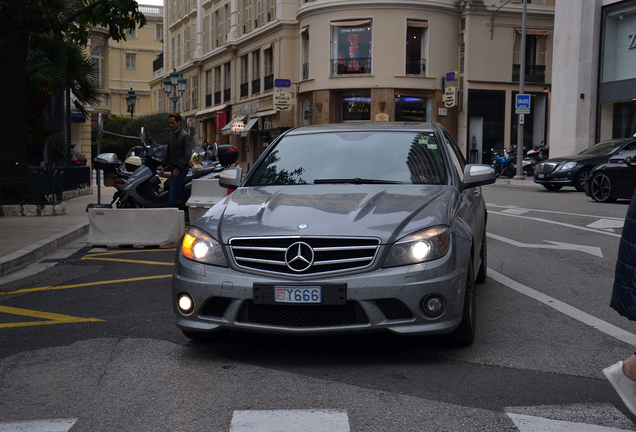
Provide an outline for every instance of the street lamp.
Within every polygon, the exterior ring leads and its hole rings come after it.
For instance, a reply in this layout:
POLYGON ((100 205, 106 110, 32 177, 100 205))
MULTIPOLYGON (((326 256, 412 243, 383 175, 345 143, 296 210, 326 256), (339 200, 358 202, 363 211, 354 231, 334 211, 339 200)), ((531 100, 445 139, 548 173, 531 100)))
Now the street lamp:
POLYGON ((164 91, 168 97, 173 103, 173 112, 176 112, 176 103, 186 90, 186 80, 183 76, 178 74, 174 68, 168 77, 164 82, 164 91))
POLYGON ((126 97, 128 110, 131 114, 131 119, 133 118, 134 114, 134 110, 137 96, 132 88, 128 91, 128 96, 126 97))

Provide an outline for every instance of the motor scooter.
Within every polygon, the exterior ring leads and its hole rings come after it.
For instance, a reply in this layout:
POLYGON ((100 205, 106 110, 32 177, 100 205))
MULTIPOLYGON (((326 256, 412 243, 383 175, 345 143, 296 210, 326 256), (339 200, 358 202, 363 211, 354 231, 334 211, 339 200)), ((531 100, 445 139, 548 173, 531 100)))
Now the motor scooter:
MULTIPOLYGON (((172 181, 171 172, 165 172, 166 178, 161 178, 157 173, 158 169, 162 164, 166 151, 166 147, 146 138, 143 128, 140 135, 142 144, 145 149, 141 165, 130 174, 125 174, 121 164, 117 160, 115 154, 109 153, 98 155, 95 159, 94 164, 96 168, 115 175, 113 183, 116 191, 111 202, 118 208, 161 208, 167 206, 172 181)), ((193 168, 185 178, 186 191, 190 192, 193 179, 214 178, 223 170, 238 160, 239 153, 235 146, 229 145, 216 146, 216 142, 211 150, 218 160, 213 162, 206 166, 200 165, 201 157, 195 153, 191 159, 193 168)), ((186 203, 180 197, 176 204, 177 207, 184 208, 186 203)))

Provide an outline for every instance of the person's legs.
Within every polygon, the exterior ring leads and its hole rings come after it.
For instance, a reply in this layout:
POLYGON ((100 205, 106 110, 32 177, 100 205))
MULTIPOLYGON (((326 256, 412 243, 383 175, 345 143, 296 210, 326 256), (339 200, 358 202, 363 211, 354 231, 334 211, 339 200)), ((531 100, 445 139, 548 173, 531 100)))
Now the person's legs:
POLYGON ((624 361, 621 361, 603 370, 603 372, 630 411, 636 416, 636 354, 624 361))
POLYGON ((166 207, 175 207, 179 195, 182 195, 186 197, 186 202, 188 196, 187 191, 185 188, 185 178, 189 170, 189 166, 179 171, 179 173, 176 178, 173 179, 169 193, 169 199, 166 207))

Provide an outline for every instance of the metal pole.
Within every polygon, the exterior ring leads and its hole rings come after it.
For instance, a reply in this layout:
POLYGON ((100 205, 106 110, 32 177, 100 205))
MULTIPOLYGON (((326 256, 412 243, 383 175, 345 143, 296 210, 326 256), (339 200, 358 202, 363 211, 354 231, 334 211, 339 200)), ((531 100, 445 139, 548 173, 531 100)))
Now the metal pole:
MULTIPOLYGON (((527 0, 522 0, 523 4, 522 25, 521 44, 520 61, 519 94, 524 94, 525 74, 525 70, 526 34, 527 0)), ((514 179, 525 179, 525 177, 522 173, 523 150, 524 125, 523 118, 524 114, 518 114, 518 133, 516 154, 517 160, 517 173, 514 179)))

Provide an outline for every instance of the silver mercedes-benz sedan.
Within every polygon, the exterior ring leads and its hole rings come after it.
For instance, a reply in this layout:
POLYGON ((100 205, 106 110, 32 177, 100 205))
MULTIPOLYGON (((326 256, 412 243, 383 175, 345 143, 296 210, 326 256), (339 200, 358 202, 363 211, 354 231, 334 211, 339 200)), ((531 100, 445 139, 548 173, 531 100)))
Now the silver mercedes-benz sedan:
POLYGON ((190 227, 179 248, 172 283, 172 298, 177 327, 188 337, 197 340, 213 340, 230 329, 286 334, 319 334, 386 330, 399 334, 437 335, 455 344, 471 344, 475 333, 475 283, 486 279, 486 209, 480 186, 496 182, 494 170, 488 165, 467 165, 459 148, 444 126, 436 123, 382 123, 378 122, 305 126, 286 131, 268 147, 244 178, 241 168, 229 168, 221 174, 220 185, 235 191, 210 209, 190 227))

